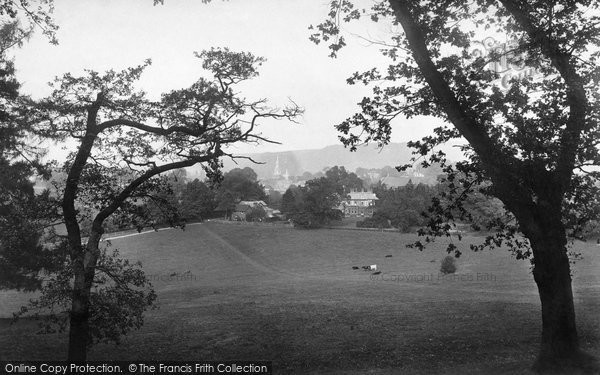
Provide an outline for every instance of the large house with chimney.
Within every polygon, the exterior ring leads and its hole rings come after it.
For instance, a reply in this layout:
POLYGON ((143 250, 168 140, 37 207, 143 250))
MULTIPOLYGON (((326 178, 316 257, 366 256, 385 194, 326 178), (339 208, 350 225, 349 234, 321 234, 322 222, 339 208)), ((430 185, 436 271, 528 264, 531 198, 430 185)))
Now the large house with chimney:
POLYGON ((365 217, 369 217, 373 215, 375 208, 375 204, 378 199, 376 195, 372 192, 362 192, 350 192, 345 200, 341 204, 340 208, 346 217, 355 217, 360 216, 365 217))

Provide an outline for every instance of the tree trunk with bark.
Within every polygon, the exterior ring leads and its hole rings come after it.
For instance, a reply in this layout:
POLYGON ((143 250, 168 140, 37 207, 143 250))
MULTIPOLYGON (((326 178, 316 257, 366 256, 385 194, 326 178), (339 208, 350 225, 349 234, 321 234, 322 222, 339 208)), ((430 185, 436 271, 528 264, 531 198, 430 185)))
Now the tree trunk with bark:
POLYGON ((541 241, 533 240, 532 244, 535 262, 533 274, 539 291, 542 308, 542 343, 540 356, 543 360, 569 356, 574 352, 578 351, 578 337, 576 329, 569 260, 567 254, 566 247, 561 243, 552 243, 548 241, 541 241))
POLYGON ((87 286, 89 283, 86 276, 86 272, 83 269, 83 263, 74 267, 75 278, 72 296, 72 305, 71 309, 68 354, 68 360, 75 362, 85 361, 87 356, 87 352, 89 329, 89 302, 90 290, 87 286))
POLYGON ((554 214, 546 212, 544 220, 538 220, 538 225, 526 231, 534 254, 534 266, 533 273, 540 297, 542 317, 542 331, 539 355, 533 368, 539 371, 543 371, 560 369, 565 370, 586 367, 587 363, 586 357, 580 350, 574 307, 570 266, 567 250, 567 239, 561 220, 559 208, 554 214))
MULTIPOLYGON (((63 211, 70 249, 70 257, 72 264, 74 280, 72 295, 70 318, 68 360, 73 361, 85 361, 87 354, 87 350, 89 330, 89 297, 94 275, 94 267, 90 269, 87 265, 92 259, 88 250, 89 245, 83 245, 75 205, 78 186, 83 169, 98 134, 91 129, 95 123, 96 107, 91 109, 88 118, 88 131, 83 139, 77 155, 67 177, 66 185, 62 203, 63 211)), ((91 235, 88 244, 93 240, 91 235)), ((95 267, 96 259, 92 260, 95 267)))
POLYGON ((91 289, 94 281, 95 270, 99 255, 99 242, 103 232, 101 224, 94 222, 92 232, 84 249, 82 256, 75 259, 73 263, 74 283, 70 321, 68 357, 68 361, 85 361, 87 357, 87 351, 91 341, 89 328, 90 302, 91 289))

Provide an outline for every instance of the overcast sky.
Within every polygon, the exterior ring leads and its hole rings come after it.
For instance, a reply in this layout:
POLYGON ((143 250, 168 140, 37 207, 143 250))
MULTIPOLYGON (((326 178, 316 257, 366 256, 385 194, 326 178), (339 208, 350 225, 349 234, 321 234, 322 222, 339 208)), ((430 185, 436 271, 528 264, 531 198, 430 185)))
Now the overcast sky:
MULTIPOLYGON (((39 98, 49 93, 47 83, 55 76, 67 72, 78 74, 85 68, 103 71, 111 68, 118 69, 139 64, 148 57, 154 60, 139 85, 154 98, 164 91, 188 86, 197 79, 201 70, 199 62, 192 53, 213 47, 228 47, 233 50, 249 51, 268 60, 260 70, 261 75, 243 91, 247 98, 267 98, 274 104, 285 104, 289 96, 306 110, 298 125, 281 122, 264 124, 259 130, 269 138, 282 142, 282 145, 243 146, 238 149, 242 153, 317 148, 338 143, 337 133, 333 126, 352 114, 359 108, 355 105, 369 92, 362 87, 348 86, 345 81, 354 71, 368 69, 385 62, 376 47, 355 36, 337 59, 330 59, 325 45, 316 45, 309 41, 308 25, 320 23, 327 15, 328 0, 233 0, 203 4, 198 0, 166 0, 163 6, 153 6, 153 0, 58 0, 54 17, 60 28, 58 33, 59 45, 54 47, 39 33, 21 49, 15 52, 15 63, 18 77, 23 84, 22 92, 39 98)), ((405 141, 418 138, 429 133, 433 126, 431 119, 397 120, 392 137, 392 141, 405 141)), ((375 39, 384 39, 389 33, 389 25, 366 23, 353 26, 349 31, 375 39)))

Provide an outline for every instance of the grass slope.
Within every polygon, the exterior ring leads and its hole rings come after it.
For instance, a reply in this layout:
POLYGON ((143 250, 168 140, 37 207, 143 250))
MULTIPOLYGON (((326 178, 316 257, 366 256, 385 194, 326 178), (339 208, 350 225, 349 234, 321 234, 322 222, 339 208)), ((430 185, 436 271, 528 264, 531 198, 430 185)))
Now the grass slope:
MULTIPOLYGON (((513 260, 506 251, 475 253, 466 250, 469 242, 479 240, 473 236, 457 244, 466 248, 459 261, 457 277, 443 278, 438 273, 445 246, 440 242, 421 252, 403 246, 414 238, 407 234, 332 230, 308 231, 262 226, 207 223, 189 227, 185 231, 171 230, 112 240, 112 246, 120 249, 123 256, 141 260, 159 295, 159 309, 148 312, 145 327, 125 338, 121 345, 100 345, 92 349, 89 359, 273 360, 276 373, 388 374, 471 373, 511 374, 528 372, 537 352, 540 330, 540 303, 527 262, 513 260), (376 264, 383 274, 376 276, 350 267, 376 264)), ((597 315, 600 305, 600 257, 594 244, 577 244, 585 259, 574 266, 574 289, 579 329, 583 348, 591 353, 600 353, 600 321, 597 315)), ((66 334, 36 336, 34 322, 24 321, 12 326, 4 318, 0 323, 0 360, 65 358, 66 354, 66 334)), ((21 294, 3 291, 0 313, 5 317, 27 298, 21 294)))

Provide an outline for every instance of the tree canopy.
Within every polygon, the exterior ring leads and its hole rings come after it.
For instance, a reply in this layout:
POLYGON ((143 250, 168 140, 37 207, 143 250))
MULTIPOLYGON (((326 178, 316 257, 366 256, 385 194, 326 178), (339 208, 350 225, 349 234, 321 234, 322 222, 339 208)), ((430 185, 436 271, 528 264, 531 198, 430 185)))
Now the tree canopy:
POLYGON ((325 177, 334 183, 342 188, 341 195, 345 195, 352 191, 362 191, 363 187, 363 182, 355 173, 346 171, 345 167, 334 166, 325 172, 325 177))
MULTIPOLYGON (((31 30, 24 30, 18 20, 11 20, 0 24, 0 288, 32 290, 41 288, 41 272, 54 270, 58 261, 54 256, 60 246, 58 242, 51 240, 50 229, 44 229, 57 219, 56 207, 48 191, 36 195, 32 180, 38 177, 49 177, 49 167, 39 161, 45 151, 31 141, 37 138, 31 123, 27 120, 28 113, 27 98, 19 93, 20 85, 15 76, 15 66, 9 55, 13 47, 20 46, 31 34, 31 30)), ((4 4, 0 9, 0 14, 7 12, 12 4, 4 4)))
MULTIPOLYGON (((11 22, 17 22, 20 26, 10 31, 12 34, 12 42, 8 44, 4 43, 7 39, 5 33, 0 37, 3 41, 3 45, 0 47, 3 54, 7 48, 23 43, 24 40, 29 38, 35 29, 39 29, 48 39, 53 44, 58 44, 58 40, 56 34, 58 27, 52 16, 54 9, 54 0, 7 0, 0 3, 0 17, 11 19, 11 22), (23 20, 23 26, 19 23, 23 20)), ((3 33, 9 30, 2 30, 3 33)))
POLYGON ((353 190, 358 190, 362 189, 363 183, 354 173, 348 173, 344 167, 334 166, 326 171, 324 177, 315 178, 306 182, 304 186, 290 186, 284 194, 282 198, 282 212, 286 214, 297 226, 305 228, 318 228, 329 224, 330 222, 342 219, 343 214, 339 206, 349 192, 353 190))
POLYGON ((217 206, 217 202, 215 197, 215 193, 208 184, 197 179, 195 179, 185 184, 182 193, 181 191, 180 212, 183 217, 188 220, 200 220, 212 216, 214 211, 217 206))
POLYGON ((228 212, 234 209, 236 204, 243 200, 258 200, 267 201, 267 196, 263 187, 258 181, 257 175, 249 166, 242 169, 235 168, 225 173, 222 180, 219 184, 216 190, 217 209, 228 212))

